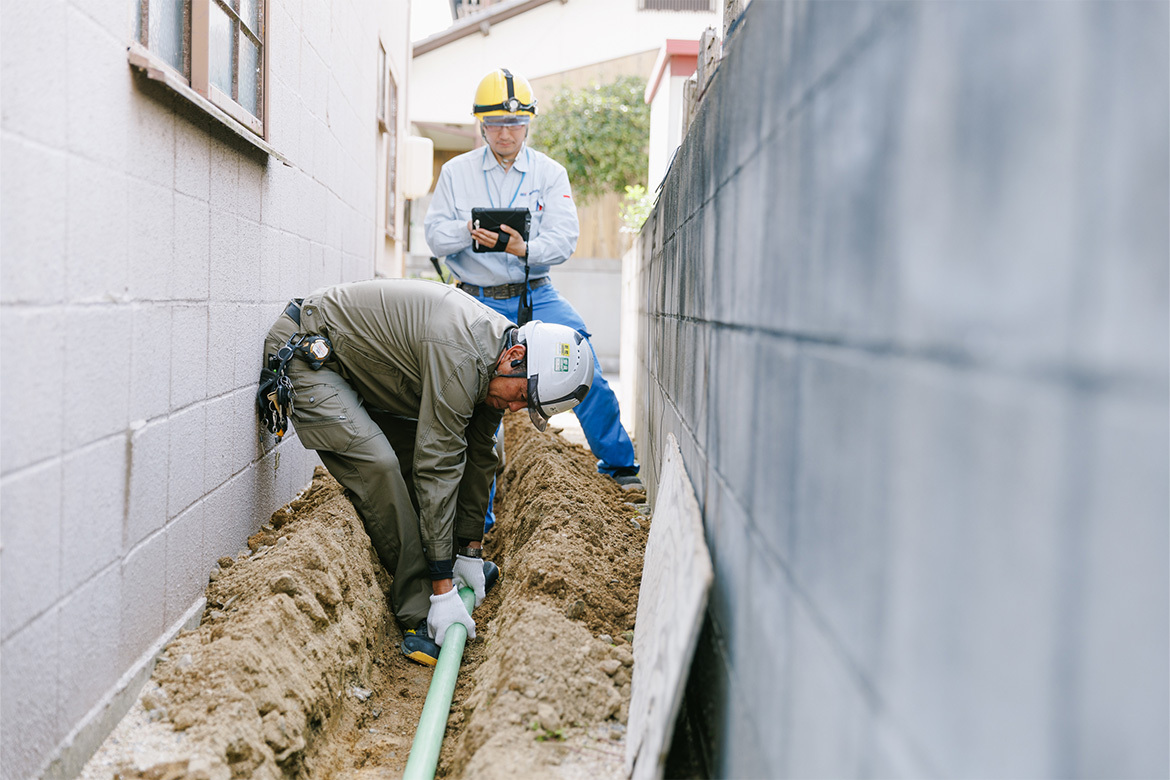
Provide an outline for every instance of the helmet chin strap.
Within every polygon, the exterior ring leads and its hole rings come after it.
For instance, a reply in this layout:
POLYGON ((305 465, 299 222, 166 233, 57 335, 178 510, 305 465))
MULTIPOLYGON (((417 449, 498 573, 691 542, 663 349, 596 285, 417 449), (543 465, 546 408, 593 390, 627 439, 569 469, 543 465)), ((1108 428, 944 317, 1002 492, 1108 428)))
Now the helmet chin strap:
MULTIPOLYGON (((500 363, 500 359, 497 359, 497 363, 493 378, 520 378, 527 379, 527 373, 526 368, 520 373, 500 373, 499 367, 500 363)), ((504 350, 505 353, 519 343, 515 340, 518 329, 513 329, 509 332, 507 345, 504 350)), ((515 369, 526 365, 527 354, 523 358, 511 360, 510 367, 515 369)), ((501 353, 501 359, 503 358, 503 353, 501 353)))
MULTIPOLYGON (((527 379, 527 372, 525 371, 521 373, 511 373, 507 374, 499 373, 498 368, 493 378, 516 378, 527 379)), ((518 361, 512 361, 512 366, 513 368, 517 367, 517 364, 524 365, 523 359, 518 361)))
MULTIPOLYGON (((518 157, 521 149, 523 149, 527 139, 528 130, 526 125, 525 135, 521 140, 520 147, 512 158, 504 158, 498 155, 492 149, 492 154, 501 162, 509 165, 513 164, 518 157)), ((480 125, 481 137, 490 149, 490 144, 487 139, 486 132, 484 128, 484 124, 481 119, 480 125)))

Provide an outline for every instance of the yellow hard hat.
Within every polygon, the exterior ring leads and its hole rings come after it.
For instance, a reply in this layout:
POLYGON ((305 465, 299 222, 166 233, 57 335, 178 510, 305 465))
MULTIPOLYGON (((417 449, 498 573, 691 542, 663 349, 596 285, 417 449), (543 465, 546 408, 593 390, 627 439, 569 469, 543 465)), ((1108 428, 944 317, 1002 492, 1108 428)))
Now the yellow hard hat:
POLYGON ((473 107, 473 115, 482 120, 486 117, 500 117, 535 116, 537 112, 535 99, 529 82, 522 77, 514 75, 506 69, 502 68, 489 73, 482 79, 476 91, 473 107))

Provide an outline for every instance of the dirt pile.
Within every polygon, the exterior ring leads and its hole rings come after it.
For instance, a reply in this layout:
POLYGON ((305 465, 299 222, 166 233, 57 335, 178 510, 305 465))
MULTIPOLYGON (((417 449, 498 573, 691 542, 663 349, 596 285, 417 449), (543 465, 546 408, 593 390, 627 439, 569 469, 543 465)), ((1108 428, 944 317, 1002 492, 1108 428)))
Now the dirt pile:
MULTIPOLYGON (((359 778, 395 776, 404 768, 432 670, 406 661, 397 650, 401 635, 387 607, 388 579, 345 492, 320 468, 309 488, 249 539, 249 551, 220 560, 207 590, 208 605, 199 628, 182 634, 168 646, 139 702, 83 772, 82 778, 227 780, 231 778, 359 778)), ((630 699, 632 633, 648 520, 633 501, 643 501, 596 473, 590 453, 552 433, 536 432, 522 415, 506 420, 508 461, 497 502, 497 525, 486 540, 487 556, 501 565, 502 579, 475 615, 479 637, 468 644, 440 761, 440 777, 617 777, 620 773, 624 727, 630 699)))
POLYGON ((454 748, 439 769, 452 777, 483 778, 617 776, 621 763, 624 728, 628 712, 633 658, 631 644, 648 522, 631 500, 645 501, 641 493, 631 495, 595 471, 593 455, 553 434, 541 434, 526 424, 508 424, 506 431, 507 465, 498 522, 487 540, 488 556, 499 562, 505 575, 498 615, 489 625, 488 657, 468 676, 472 690, 456 690, 466 725, 447 740, 454 748))
POLYGON ((207 590, 207 606, 198 629, 180 634, 166 649, 140 702, 149 719, 171 727, 176 737, 116 771, 121 777, 272 778, 312 774, 314 739, 360 705, 361 692, 370 690, 375 659, 388 653, 391 621, 384 594, 389 582, 372 553, 369 539, 340 486, 319 468, 310 487, 296 500, 275 513, 267 524, 249 539, 249 551, 234 558, 221 558, 207 590))

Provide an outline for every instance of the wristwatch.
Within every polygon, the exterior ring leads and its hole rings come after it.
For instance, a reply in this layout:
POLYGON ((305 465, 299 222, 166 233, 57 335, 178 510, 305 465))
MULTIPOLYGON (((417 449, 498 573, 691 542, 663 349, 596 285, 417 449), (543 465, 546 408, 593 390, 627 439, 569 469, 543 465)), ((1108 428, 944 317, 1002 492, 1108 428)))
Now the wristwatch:
POLYGON ((457 555, 471 558, 482 559, 483 551, 482 547, 473 548, 469 546, 461 547, 456 549, 457 555))

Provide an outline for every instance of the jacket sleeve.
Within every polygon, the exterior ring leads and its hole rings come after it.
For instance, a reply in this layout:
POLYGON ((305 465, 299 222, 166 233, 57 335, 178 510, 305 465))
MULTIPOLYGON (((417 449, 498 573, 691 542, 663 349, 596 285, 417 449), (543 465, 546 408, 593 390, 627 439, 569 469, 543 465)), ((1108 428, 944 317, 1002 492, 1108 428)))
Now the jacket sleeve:
POLYGON ((549 166, 553 169, 547 178, 543 193, 543 212, 539 233, 528 242, 528 262, 533 265, 556 265, 567 261, 576 248, 579 232, 578 216, 567 174, 563 166, 549 160, 549 166))
POLYGON ((474 415, 480 376, 472 355, 458 354, 453 365, 449 346, 430 343, 428 351, 422 389, 413 470, 419 505, 420 534, 432 578, 440 579, 449 576, 453 558, 453 547, 457 502, 468 461, 468 428, 474 415))
POLYGON ((472 240, 466 221, 461 218, 457 210, 456 204, 454 176, 445 164, 440 173, 424 222, 424 228, 426 241, 432 252, 439 257, 456 254, 471 246, 472 240))
POLYGON ((484 405, 476 407, 467 430, 467 459, 464 476, 460 486, 457 505, 455 533, 456 538, 473 541, 482 539, 490 490, 498 465, 498 459, 495 447, 495 436, 504 413, 484 405))

